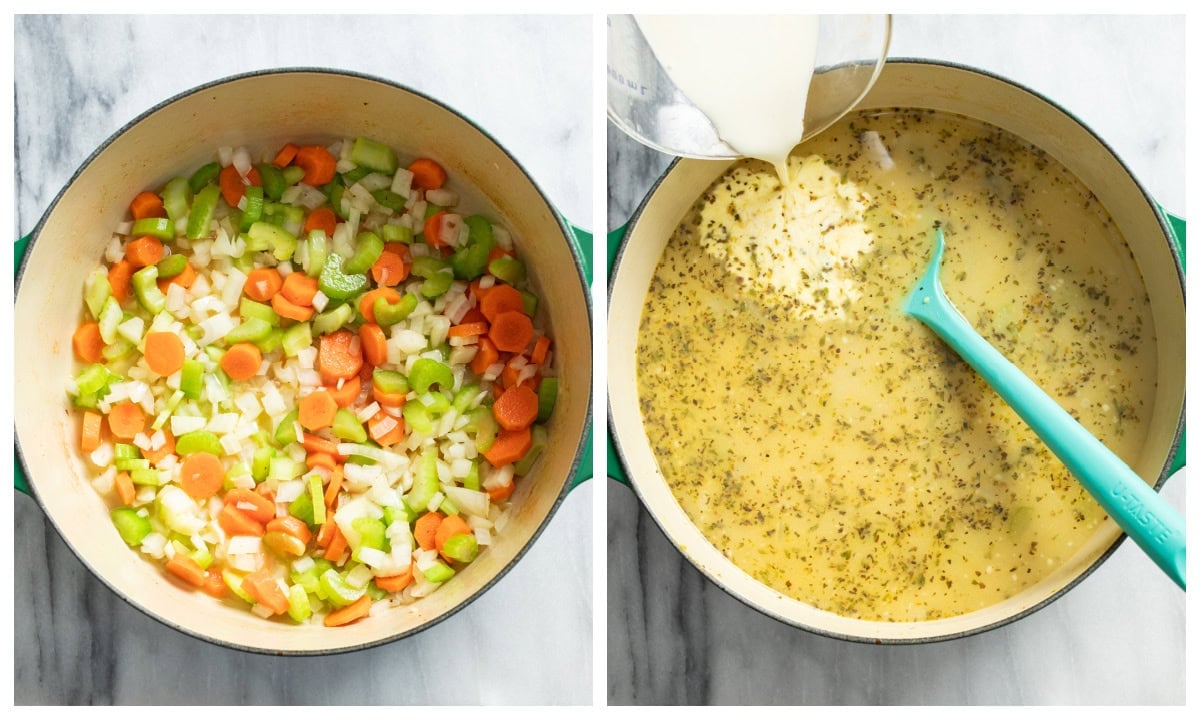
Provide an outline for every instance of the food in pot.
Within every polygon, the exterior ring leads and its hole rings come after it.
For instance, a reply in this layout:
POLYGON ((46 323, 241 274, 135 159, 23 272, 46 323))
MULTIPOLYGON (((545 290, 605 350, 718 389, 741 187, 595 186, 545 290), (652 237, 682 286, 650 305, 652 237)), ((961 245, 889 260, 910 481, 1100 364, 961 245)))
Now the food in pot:
POLYGON ((660 259, 644 305, 637 350, 639 402, 648 438, 664 478, 686 513, 712 544, 748 574, 782 594, 839 615, 875 621, 922 621, 965 614, 1002 601, 1050 576, 1081 549, 1106 515, 1017 415, 944 344, 899 308, 927 261, 933 224, 941 222, 950 240, 941 276, 949 296, 978 330, 1128 463, 1135 464, 1148 431, 1156 382, 1156 337, 1148 297, 1136 263, 1106 210, 1059 162, 1005 131, 967 118, 931 111, 896 110, 854 114, 797 150, 790 160, 792 183, 786 194, 769 164, 738 161, 710 186, 681 221, 660 259))
POLYGON ((503 529, 516 479, 528 473, 544 448, 558 389, 551 343, 508 230, 483 214, 464 214, 444 168, 431 158, 417 158, 404 168, 391 147, 361 136, 324 146, 289 144, 255 161, 247 148, 220 148, 216 160, 138 196, 86 284, 84 317, 73 337, 74 352, 83 366, 68 388, 81 419, 81 449, 96 472, 92 483, 111 505, 111 521, 122 540, 184 584, 243 606, 262 617, 342 626, 390 605, 409 603, 434 591, 477 557, 503 529))

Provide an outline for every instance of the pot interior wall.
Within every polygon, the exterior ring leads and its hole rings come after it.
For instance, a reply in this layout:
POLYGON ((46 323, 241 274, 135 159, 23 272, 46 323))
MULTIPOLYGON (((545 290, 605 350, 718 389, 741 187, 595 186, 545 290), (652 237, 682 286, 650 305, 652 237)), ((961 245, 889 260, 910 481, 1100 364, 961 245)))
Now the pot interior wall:
MULTIPOLYGON (((637 492, 672 542, 695 565, 726 590, 765 613, 788 623, 838 637, 900 642, 944 638, 995 626, 1049 601, 1093 567, 1121 536, 1118 527, 1109 519, 1077 554, 1043 582, 1004 602, 967 615, 922 623, 885 623, 854 620, 823 612, 773 591, 735 566, 709 543, 687 517, 665 483, 648 443, 638 404, 635 355, 641 307, 663 248, 683 214, 730 162, 681 160, 668 171, 633 220, 616 269, 609 313, 609 395, 615 438, 637 492)), ((1132 466, 1150 484, 1162 482, 1182 416, 1184 391, 1184 310, 1181 278, 1155 208, 1139 186, 1102 143, 1068 115, 1025 90, 998 79, 966 69, 925 63, 890 61, 860 109, 903 107, 942 110, 989 122, 1032 142, 1060 161, 1087 185, 1111 214, 1131 247, 1150 295, 1158 341, 1158 385, 1153 415, 1145 450, 1132 466)))
POLYGON ((294 71, 242 77, 193 92, 153 111, 118 136, 97 154, 57 200, 33 242, 16 301, 16 347, 47 348, 34 364, 17 359, 16 434, 36 497, 69 545, 102 580, 153 616, 184 631, 238 647, 281 652, 325 652, 351 648, 406 634, 450 613, 485 588, 525 551, 561 499, 587 422, 591 379, 591 332, 585 287, 559 220, 533 184, 503 150, 471 124, 428 99, 373 79, 325 72, 294 71), (549 429, 551 444, 515 494, 511 521, 489 549, 436 593, 408 607, 396 609, 337 630, 263 622, 240 608, 185 589, 123 545, 106 518, 106 505, 89 484, 90 468, 77 452, 79 423, 63 389, 74 368, 70 337, 81 316, 82 285, 135 194, 212 160, 217 147, 244 145, 256 151, 277 148, 287 141, 328 143, 363 134, 395 147, 404 161, 423 154, 435 158, 449 170, 451 188, 462 193, 465 209, 495 208, 527 261, 554 339, 562 389, 549 429))

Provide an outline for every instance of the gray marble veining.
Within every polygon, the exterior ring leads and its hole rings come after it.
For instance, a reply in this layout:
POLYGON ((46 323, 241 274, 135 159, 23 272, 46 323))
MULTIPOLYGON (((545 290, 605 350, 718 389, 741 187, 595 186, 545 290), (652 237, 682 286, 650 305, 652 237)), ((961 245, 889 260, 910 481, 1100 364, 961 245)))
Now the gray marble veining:
MULTIPOLYGON (((676 551, 630 490, 610 481, 608 489, 608 695, 610 704, 974 704, 1176 704, 1184 702, 1185 597, 1131 542, 1124 542, 1105 564, 1064 597, 1020 621, 982 635, 929 645, 876 647, 830 639, 794 629, 758 613, 710 583, 676 551)), ((1184 209, 1183 19, 1164 17, 1036 17, 897 16, 890 56, 935 58, 991 70, 1046 95, 1080 118, 1113 148, 1158 202, 1179 215, 1184 209)), ((610 125, 608 136, 609 227, 623 225, 670 159, 631 141, 610 125)), ((1182 512, 1186 470, 1168 480, 1163 493, 1182 512)))
MULTIPOLYGON (((591 26, 589 17, 470 16, 420 17, 272 16, 21 16, 15 20, 16 234, 29 233, 55 196, 91 151, 138 114, 178 93, 225 76, 263 68, 297 66, 335 67, 389 78, 442 100, 488 130, 533 176, 554 205, 579 226, 591 227, 591 94, 586 81, 591 69, 591 26)), ((495 586, 455 616, 415 636, 374 649, 326 658, 279 658, 232 651, 190 638, 155 622, 114 595, 81 565, 29 498, 18 495, 15 502, 15 701, 19 704, 463 704, 589 704, 592 696, 592 482, 570 494, 526 556, 495 586)))

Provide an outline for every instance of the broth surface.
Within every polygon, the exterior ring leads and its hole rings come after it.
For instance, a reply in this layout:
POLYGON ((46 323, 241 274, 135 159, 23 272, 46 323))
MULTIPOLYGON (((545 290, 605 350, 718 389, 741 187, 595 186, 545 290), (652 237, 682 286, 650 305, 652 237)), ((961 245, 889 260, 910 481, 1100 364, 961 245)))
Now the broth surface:
POLYGON ((660 469, 685 512, 715 546, 748 574, 784 594, 843 616, 889 621, 918 621, 958 615, 986 607, 1037 583, 1077 551, 1106 515, 1038 438, 976 374, 926 328, 898 310, 929 258, 935 221, 945 228, 947 247, 941 275, 947 294, 977 330, 1128 463, 1136 459, 1152 415, 1155 383, 1155 334, 1147 294, 1132 255, 1104 208, 1074 176, 1045 153, 992 126, 942 112, 899 110, 852 115, 794 152, 786 215, 779 178, 768 163, 741 160, 711 186, 681 221, 659 262, 641 317, 637 358, 640 408, 660 469))

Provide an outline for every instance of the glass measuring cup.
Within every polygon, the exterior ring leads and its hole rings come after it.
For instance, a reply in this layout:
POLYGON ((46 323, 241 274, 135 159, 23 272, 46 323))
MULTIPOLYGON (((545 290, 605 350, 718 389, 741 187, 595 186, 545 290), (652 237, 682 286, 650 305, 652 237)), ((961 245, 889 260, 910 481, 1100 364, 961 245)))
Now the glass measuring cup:
MULTIPOLYGON (((609 119, 624 132, 645 145, 674 156, 705 159, 738 158, 744 155, 720 137, 712 121, 679 90, 655 55, 633 15, 609 15, 607 19, 607 103, 609 119)), ((804 113, 802 142, 827 128, 849 111, 866 95, 883 67, 891 35, 891 16, 880 14, 819 16, 815 68, 804 113)))

